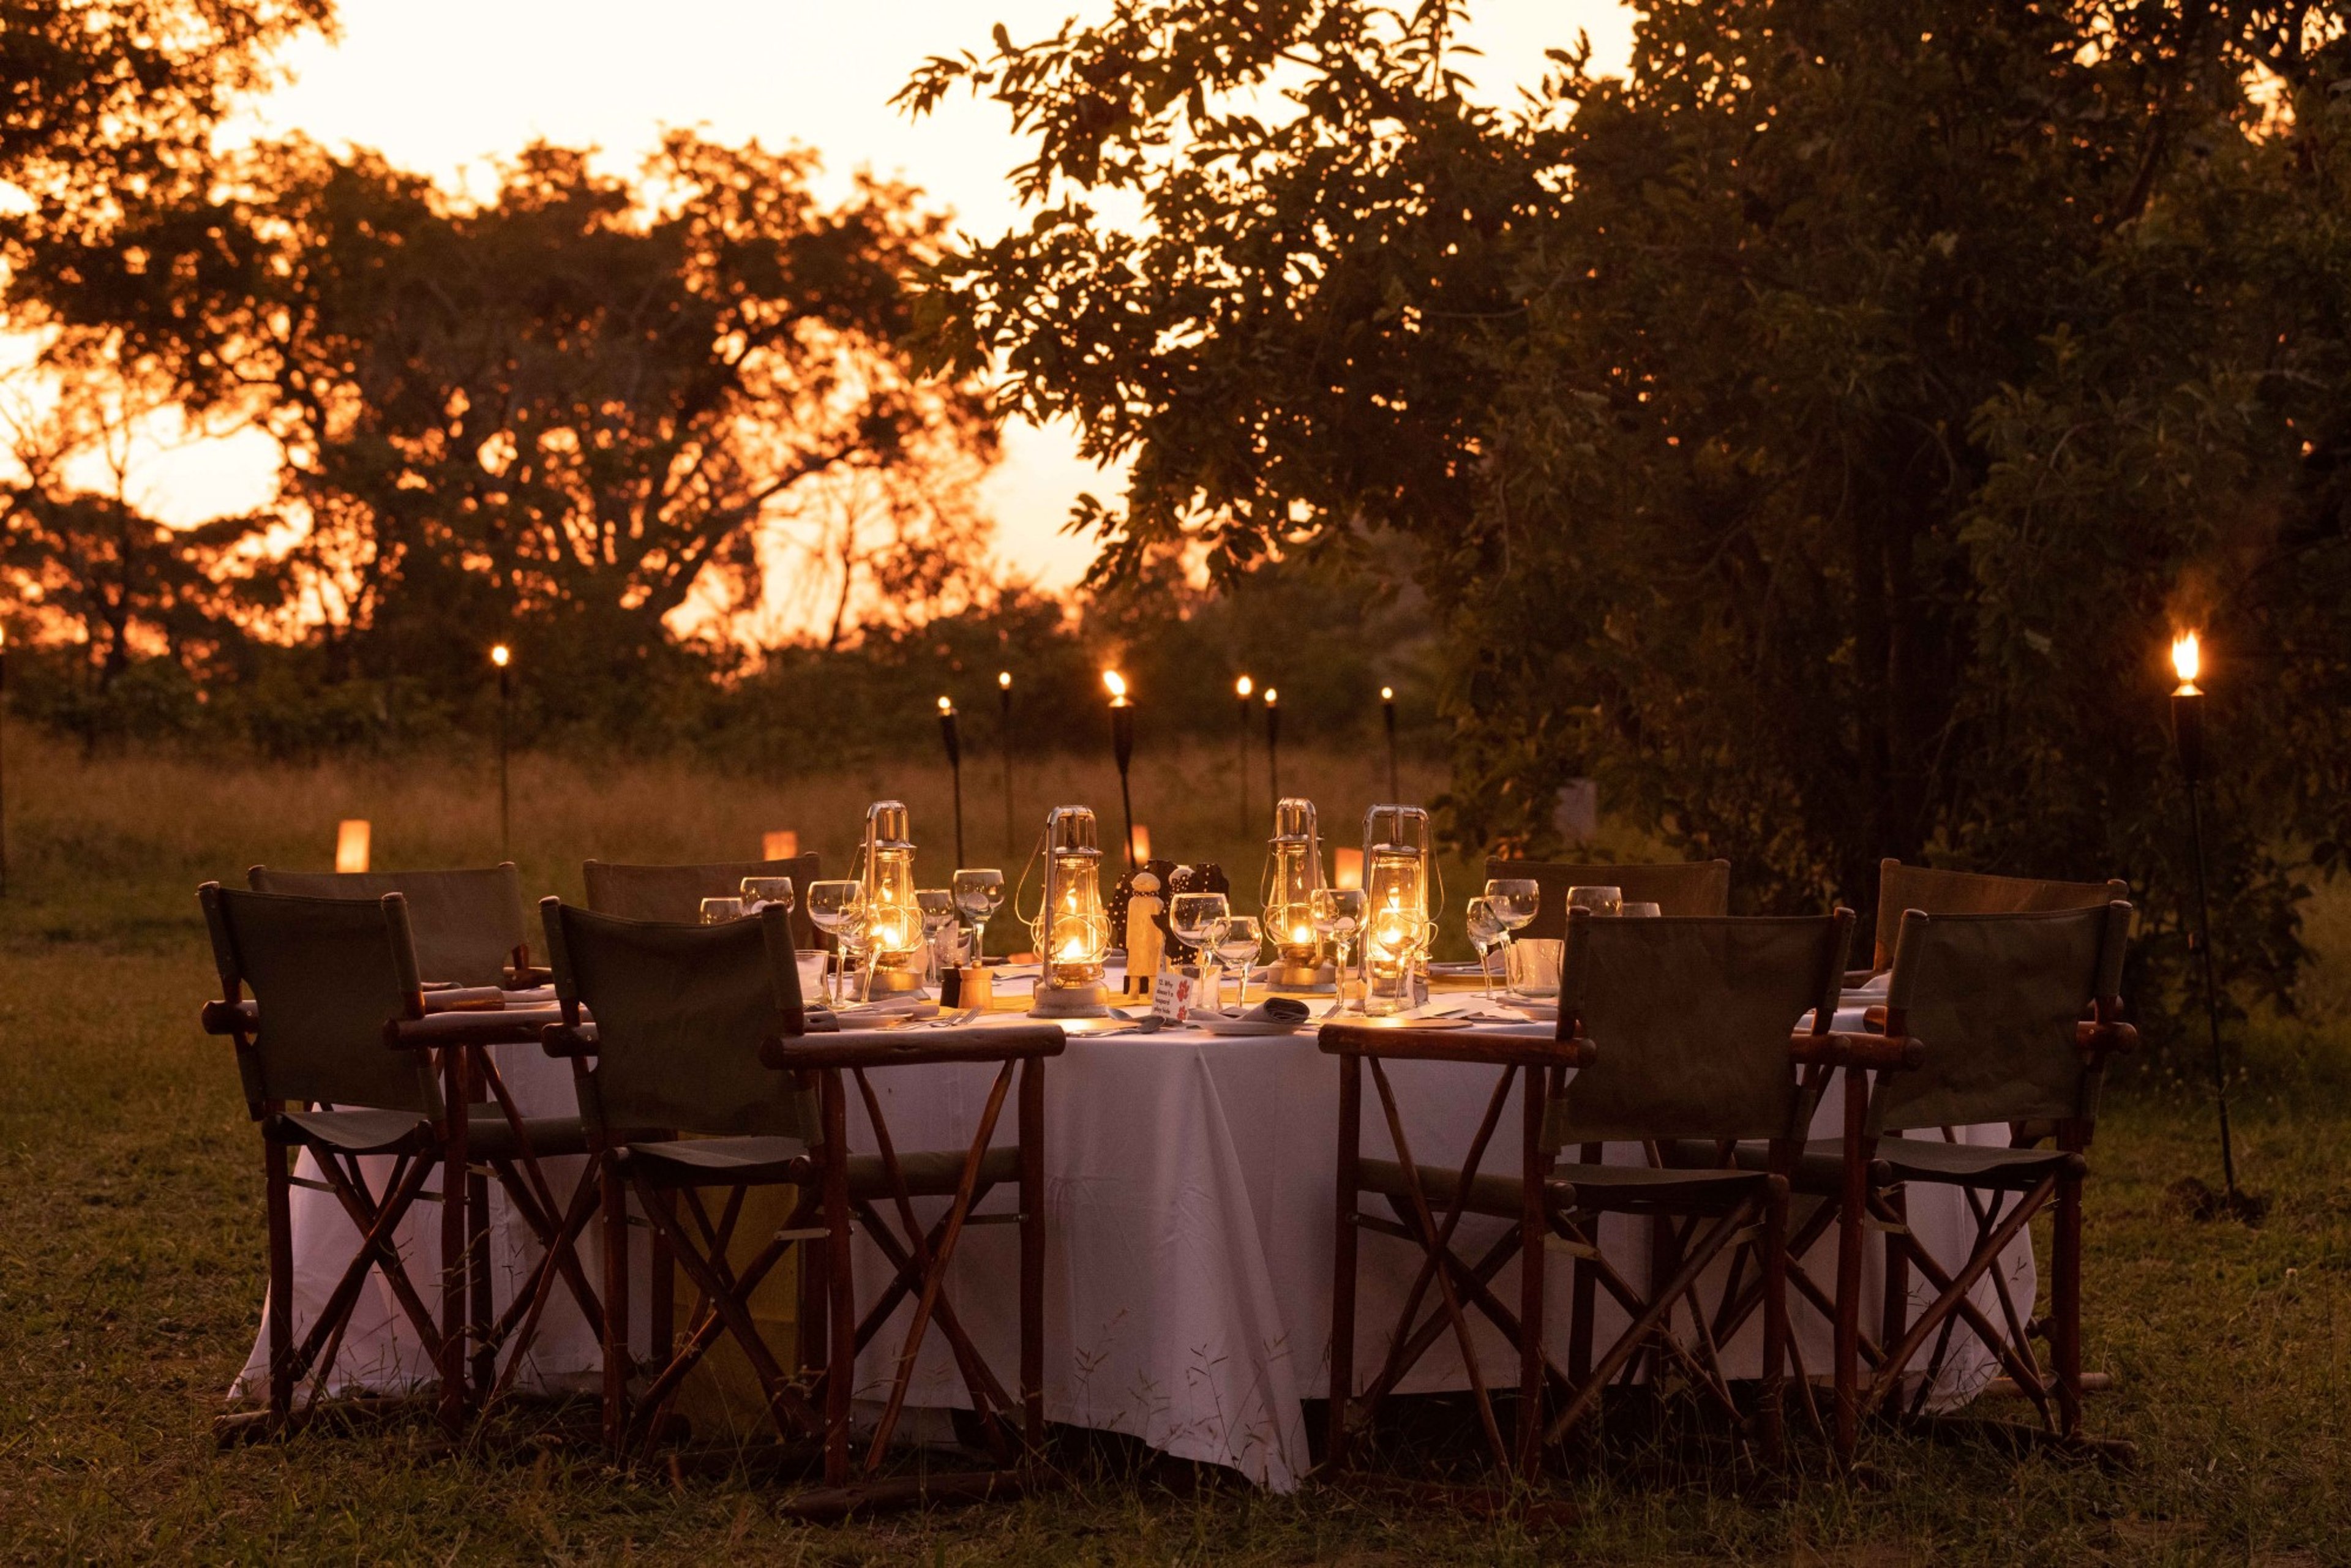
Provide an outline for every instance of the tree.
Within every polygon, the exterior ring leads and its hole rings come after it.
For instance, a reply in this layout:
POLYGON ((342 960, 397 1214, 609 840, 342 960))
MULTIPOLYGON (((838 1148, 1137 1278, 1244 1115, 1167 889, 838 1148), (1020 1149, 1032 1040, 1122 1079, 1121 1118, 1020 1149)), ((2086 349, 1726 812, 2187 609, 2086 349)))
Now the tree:
POLYGON ((2222 882, 2240 967, 2281 988, 2292 975, 2298 845, 2337 855, 2351 739, 2320 719, 2351 696, 2351 575, 2334 459, 2345 390, 2344 197, 2333 170, 2346 33, 2336 6, 1885 0, 1661 0, 1645 8, 1627 76, 1598 78, 1580 47, 1507 114, 1467 103, 1445 59, 1461 6, 1123 0, 1102 25, 928 64, 906 94, 916 110, 965 85, 1001 100, 1039 149, 1020 175, 1037 222, 941 266, 928 306, 934 351, 953 364, 1001 357, 1015 405, 1076 422, 1094 456, 1134 458, 1123 506, 1096 514, 1105 572, 1172 538, 1207 537, 1228 557, 1388 527, 1420 544, 1419 576, 1445 625, 1458 739, 1450 829, 1468 844, 1544 831, 1552 786, 1588 768, 1669 841, 1732 857, 1750 901, 1870 900, 1881 854, 2057 875, 2126 873, 2143 894, 2158 954, 2176 954, 2176 820, 2160 727, 2161 643, 2201 602, 2228 665, 2232 760, 2222 882), (1140 233, 1095 230, 1083 193, 1139 193, 1140 233))
POLYGON ((46 243, 26 248, 16 299, 24 317, 77 340, 102 336, 124 362, 161 377, 201 417, 250 420, 281 445, 280 506, 304 529, 290 563, 349 672, 379 679, 422 676, 451 689, 478 685, 481 644, 509 625, 551 685, 632 703, 609 678, 633 663, 669 654, 673 637, 758 604, 774 555, 762 541, 820 504, 836 507, 852 475, 859 507, 894 517, 898 546, 883 580, 946 593, 984 565, 985 525, 967 495, 994 455, 994 431, 972 386, 916 376, 896 343, 908 324, 903 275, 935 246, 943 220, 905 188, 864 177, 838 207, 817 199, 812 154, 719 145, 674 132, 632 181, 597 173, 585 152, 535 146, 507 166, 495 199, 469 205, 365 152, 338 157, 302 141, 260 147, 225 166, 218 190, 132 212, 102 244, 46 243))

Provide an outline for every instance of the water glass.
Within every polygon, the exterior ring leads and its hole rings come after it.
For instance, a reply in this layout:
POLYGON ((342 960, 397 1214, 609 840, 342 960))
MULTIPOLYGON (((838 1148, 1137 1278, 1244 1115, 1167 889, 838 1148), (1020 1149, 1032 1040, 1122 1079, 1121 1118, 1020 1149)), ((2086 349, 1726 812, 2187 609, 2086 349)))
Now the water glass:
POLYGON ((1219 960, 1238 967, 1239 983, 1239 1006, 1247 1008, 1247 990, 1251 968, 1260 955, 1264 937, 1259 918, 1243 915, 1228 915, 1215 940, 1215 948, 1219 960))
POLYGON ((956 870, 950 882, 955 908, 972 925, 972 963, 983 961, 985 925, 1005 901, 1005 878, 1000 868, 967 868, 956 870))
POLYGON ((770 904, 778 904, 788 912, 795 907, 795 891, 792 879, 787 876, 746 876, 740 882, 742 899, 747 912, 754 912, 770 904))
POLYGON ((1218 937, 1220 926, 1230 917, 1228 895, 1218 893, 1178 893, 1172 898, 1168 912, 1171 931, 1181 941, 1195 948, 1204 971, 1218 937))
POLYGON ((1478 896, 1468 899, 1466 911, 1466 929, 1468 939, 1479 955, 1485 995, 1489 1000, 1495 997, 1489 956, 1506 935, 1507 927, 1489 897, 1478 896))
POLYGON ((834 937, 841 949, 843 964, 837 966, 832 998, 839 1000, 841 972, 845 967, 850 950, 846 928, 854 918, 859 927, 859 940, 862 940, 863 883, 852 879, 812 881, 808 890, 807 912, 812 924, 821 932, 834 937))
POLYGON ((1321 888, 1313 892, 1310 909, 1316 932, 1334 944, 1334 991, 1339 1009, 1343 1011, 1348 1004, 1353 943, 1361 931, 1368 909, 1367 895, 1363 889, 1321 888))
POLYGON ((1571 886, 1567 891, 1567 905, 1569 909, 1582 908, 1589 910, 1594 918, 1619 917, 1623 912, 1623 894, 1620 887, 1597 885, 1586 886, 1571 886))
POLYGON ((724 924, 742 918, 747 914, 745 900, 737 896, 714 896, 702 898, 699 904, 699 923, 705 925, 724 924))
POLYGON ((948 889, 917 889, 914 896, 921 918, 926 956, 925 979, 935 982, 941 968, 940 938, 956 922, 957 909, 954 894, 948 889))
POLYGON ((1642 901, 1623 903, 1620 906, 1621 916, 1626 918, 1661 918, 1662 913, 1660 905, 1654 902, 1642 901))

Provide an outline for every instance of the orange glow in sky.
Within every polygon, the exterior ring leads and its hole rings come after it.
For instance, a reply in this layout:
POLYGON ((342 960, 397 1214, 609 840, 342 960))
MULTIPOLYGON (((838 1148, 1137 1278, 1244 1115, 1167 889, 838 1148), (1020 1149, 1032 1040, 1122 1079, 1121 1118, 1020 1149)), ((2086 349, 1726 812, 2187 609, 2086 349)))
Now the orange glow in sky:
MULTIPOLYGON (((701 126, 720 139, 804 143, 820 151, 832 180, 862 166, 906 179, 954 211, 967 232, 993 239, 1021 218, 1006 175, 1030 154, 995 106, 958 97, 925 120, 908 120, 887 102, 925 55, 986 49, 994 22, 1024 40, 1106 11, 1104 0, 341 0, 340 44, 305 43, 285 57, 297 78, 245 111, 225 134, 235 138, 302 132, 327 143, 368 145, 454 186, 486 190, 487 161, 538 139, 600 147, 616 170, 632 167, 667 125, 701 126)), ((1079 459, 1068 432, 1022 425, 1007 432, 1004 462, 986 487, 1002 562, 1046 586, 1068 585, 1082 574, 1092 546, 1060 531, 1080 490, 1114 496, 1119 482, 1079 459)), ((1485 56, 1463 64, 1487 102, 1506 103, 1544 69, 1543 49, 1573 46, 1579 29, 1589 32, 1604 68, 1618 68, 1629 51, 1631 16, 1614 0, 1479 0, 1463 40, 1485 56)), ((266 494, 276 450, 254 436, 158 454, 132 486, 132 497, 169 521, 188 522, 255 505, 266 494)))

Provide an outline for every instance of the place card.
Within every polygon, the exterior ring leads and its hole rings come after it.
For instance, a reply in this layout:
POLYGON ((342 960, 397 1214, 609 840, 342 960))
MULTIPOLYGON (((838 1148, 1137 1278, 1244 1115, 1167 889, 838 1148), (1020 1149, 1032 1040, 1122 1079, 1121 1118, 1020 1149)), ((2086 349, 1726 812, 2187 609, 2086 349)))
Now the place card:
POLYGON ((1150 1015, 1169 1023, 1185 1023, 1193 1006, 1195 981, 1194 977, 1173 971, 1163 971, 1155 977, 1152 993, 1150 1015))

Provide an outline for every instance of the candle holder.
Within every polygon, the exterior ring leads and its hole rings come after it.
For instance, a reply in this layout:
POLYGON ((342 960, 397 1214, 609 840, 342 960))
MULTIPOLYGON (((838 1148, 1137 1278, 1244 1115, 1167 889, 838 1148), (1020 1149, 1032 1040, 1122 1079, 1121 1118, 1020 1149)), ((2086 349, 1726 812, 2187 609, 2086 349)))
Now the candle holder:
POLYGON ((862 876, 867 932, 868 995, 912 992, 922 988, 924 964, 923 920, 912 871, 915 847, 911 839, 910 814, 903 801, 876 801, 869 807, 863 835, 862 876))
POLYGON ((1101 858, 1095 813, 1085 806, 1061 806, 1048 814, 1044 847, 1044 887, 1037 913, 1028 921, 1041 964, 1030 1012, 1033 1017, 1061 1019, 1107 1016, 1103 982, 1111 925, 1101 894, 1101 858))
POLYGON ((1271 983, 1283 988, 1301 989, 1332 985, 1335 980, 1335 967, 1324 960, 1322 941, 1314 925, 1313 894, 1325 886, 1315 805, 1308 799, 1291 798, 1278 800, 1261 892, 1265 928, 1279 955, 1271 983))

